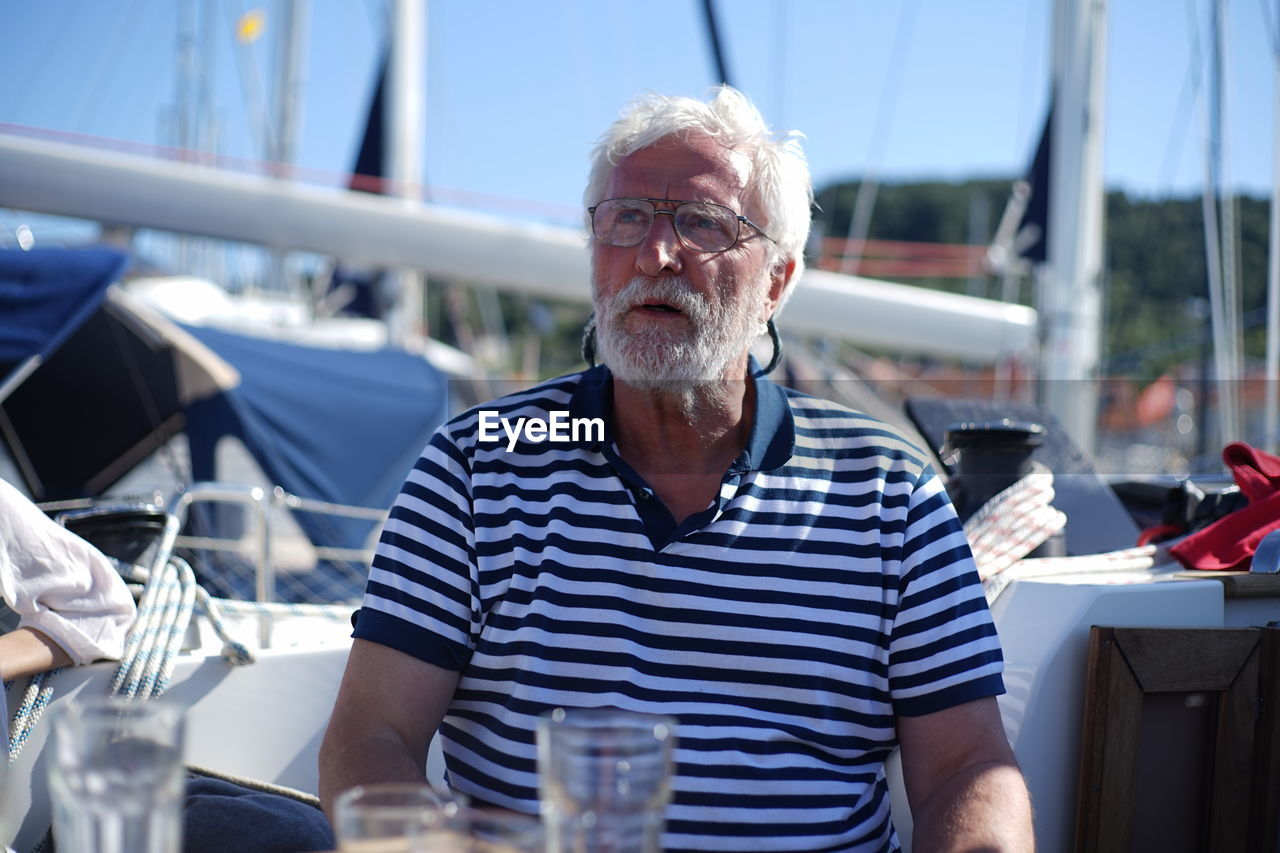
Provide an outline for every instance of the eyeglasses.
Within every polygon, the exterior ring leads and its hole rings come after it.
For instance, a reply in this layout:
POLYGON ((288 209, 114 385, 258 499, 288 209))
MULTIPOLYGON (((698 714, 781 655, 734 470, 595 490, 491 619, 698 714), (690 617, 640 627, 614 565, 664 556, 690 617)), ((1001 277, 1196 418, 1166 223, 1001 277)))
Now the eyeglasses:
POLYGON ((740 229, 742 224, 748 225, 771 242, 775 242, 758 226, 726 206, 707 202, 684 202, 668 199, 630 198, 606 199, 589 208, 594 236, 606 244, 617 247, 634 247, 646 238, 657 215, 671 215, 676 234, 684 245, 695 251, 706 253, 722 252, 734 246, 741 239, 740 229), (673 209, 658 209, 655 204, 676 205, 673 209))

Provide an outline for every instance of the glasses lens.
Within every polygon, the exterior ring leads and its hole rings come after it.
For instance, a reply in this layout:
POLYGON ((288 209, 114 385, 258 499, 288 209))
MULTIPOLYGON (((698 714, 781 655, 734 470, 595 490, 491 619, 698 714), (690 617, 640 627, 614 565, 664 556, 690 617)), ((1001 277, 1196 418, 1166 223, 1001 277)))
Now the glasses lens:
POLYGON ((726 250, 737 241, 739 222, 735 213, 728 208, 715 204, 699 202, 689 202, 678 206, 675 213, 675 224, 677 232, 689 245, 698 250, 706 252, 717 252, 726 250))
MULTIPOLYGON (((682 240, 693 249, 703 252, 721 252, 737 243, 739 233, 739 220, 733 210, 720 205, 703 202, 687 202, 677 205, 673 213, 675 229, 682 240)), ((595 236, 606 244, 621 247, 630 247, 638 244, 645 239, 656 215, 653 203, 644 199, 619 198, 602 201, 595 209, 592 220, 592 226, 595 236)))
POLYGON ((629 247, 637 244, 645 238, 654 219, 654 206, 650 202, 640 199, 611 199, 602 202, 596 207, 592 222, 593 231, 597 238, 610 245, 621 247, 629 247))

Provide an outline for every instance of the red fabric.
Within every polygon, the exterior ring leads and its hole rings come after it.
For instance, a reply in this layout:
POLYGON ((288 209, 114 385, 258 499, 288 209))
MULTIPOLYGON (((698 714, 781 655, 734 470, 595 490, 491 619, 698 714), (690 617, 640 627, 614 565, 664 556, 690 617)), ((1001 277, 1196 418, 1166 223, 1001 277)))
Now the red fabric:
POLYGON ((1185 525, 1177 524, 1158 524, 1146 528, 1141 531, 1137 541, 1137 546, 1143 546, 1177 536, 1185 531, 1185 525))
POLYGON ((1234 479, 1251 503, 1263 500, 1280 489, 1280 458, 1269 453, 1254 448, 1242 442, 1236 442, 1226 446, 1223 451, 1223 460, 1232 471, 1234 479))
POLYGON ((1246 570, 1259 543, 1268 533, 1280 529, 1280 458, 1237 441, 1224 448, 1223 457, 1237 484, 1249 500, 1248 505, 1222 518, 1170 548, 1170 553, 1188 568, 1207 570, 1246 570))

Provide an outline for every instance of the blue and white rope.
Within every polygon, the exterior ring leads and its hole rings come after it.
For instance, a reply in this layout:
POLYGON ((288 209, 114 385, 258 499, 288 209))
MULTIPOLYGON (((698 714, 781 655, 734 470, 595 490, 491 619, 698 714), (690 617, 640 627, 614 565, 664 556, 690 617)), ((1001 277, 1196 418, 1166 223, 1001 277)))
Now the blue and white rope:
MULTIPOLYGON (((112 681, 111 694, 141 700, 160 696, 166 691, 192 615, 197 610, 207 617, 215 633, 223 643, 221 658, 233 666, 251 663, 256 659, 246 646, 232 638, 226 630, 218 607, 207 591, 198 586, 190 564, 172 556, 156 573, 150 573, 140 566, 117 565, 138 602, 137 616, 126 637, 124 651, 112 681)), ((22 750, 53 696, 54 678, 61 669, 36 674, 29 681, 9 726, 9 762, 14 761, 22 750)))
POLYGON ((222 659, 232 666, 246 665, 255 662, 255 656, 246 646, 232 637, 225 626, 220 607, 215 599, 202 587, 196 586, 196 612, 204 616, 209 622, 216 635, 223 643, 220 655, 222 659))
POLYGON ((9 761, 12 762, 18 757, 52 698, 54 677, 64 668, 60 668, 39 673, 31 677, 9 727, 9 761))
POLYGON ((177 558, 170 558, 148 578, 138 603, 137 617, 126 638, 124 649, 110 688, 112 694, 132 699, 145 699, 164 694, 194 608, 196 586, 193 572, 187 563, 177 558))
POLYGON ((209 594, 198 585, 190 565, 182 559, 174 557, 169 560, 156 577, 146 578, 147 571, 134 566, 129 580, 146 579, 138 607, 138 616, 126 639, 125 650, 112 683, 112 692, 130 698, 149 698, 162 695, 166 690, 192 615, 197 610, 205 615, 223 645, 221 656, 228 664, 235 666, 253 663, 254 657, 247 647, 232 638, 227 631, 218 608, 209 594))

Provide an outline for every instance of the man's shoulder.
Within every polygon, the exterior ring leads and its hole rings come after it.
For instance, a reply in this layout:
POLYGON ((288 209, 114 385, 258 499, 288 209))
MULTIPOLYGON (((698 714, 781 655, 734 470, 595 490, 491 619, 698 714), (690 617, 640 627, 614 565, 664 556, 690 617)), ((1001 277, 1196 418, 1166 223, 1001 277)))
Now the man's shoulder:
POLYGON ((882 419, 837 402, 784 388, 794 421, 797 453, 806 454, 866 456, 870 454, 902 460, 916 466, 930 464, 929 454, 922 449, 915 439, 899 428, 882 419))
POLYGON ((503 434, 503 424, 513 428, 518 422, 529 423, 537 420, 549 426, 567 420, 573 407, 575 394, 584 380, 588 382, 593 374, 590 370, 563 375, 473 406, 450 419, 437 430, 436 440, 444 439, 467 453, 474 449, 480 436, 485 432, 503 434))
POLYGON ((527 416, 540 412, 544 413, 568 409, 573 396, 587 371, 580 371, 544 381, 524 389, 511 392, 476 405, 451 418, 446 424, 446 428, 457 427, 469 428, 474 426, 482 412, 496 412, 502 416, 522 415, 527 416))

